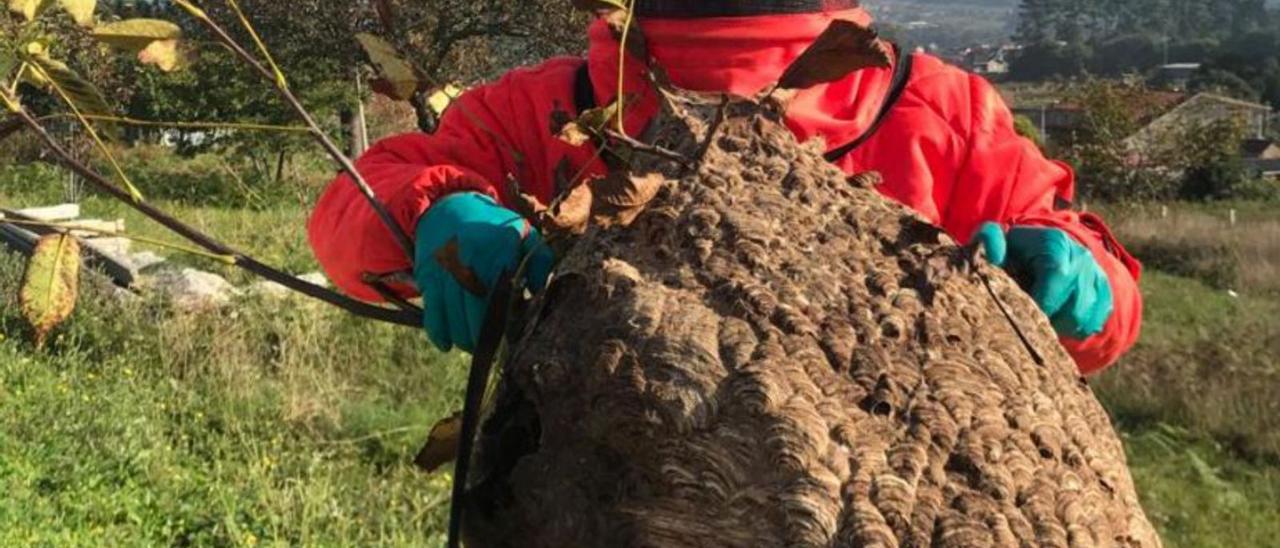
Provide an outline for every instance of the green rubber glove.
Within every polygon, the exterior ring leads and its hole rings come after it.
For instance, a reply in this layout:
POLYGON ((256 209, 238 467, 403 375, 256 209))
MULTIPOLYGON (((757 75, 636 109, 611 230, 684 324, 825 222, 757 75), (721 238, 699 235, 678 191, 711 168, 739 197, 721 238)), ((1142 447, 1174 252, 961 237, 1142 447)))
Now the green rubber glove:
POLYGON ((1107 276, 1090 251, 1060 229, 1028 226, 1014 226, 1006 233, 998 223, 986 223, 973 235, 973 241, 984 248, 990 262, 1009 271, 1050 319, 1059 336, 1082 340, 1101 332, 1114 309, 1111 287, 1107 276))
POLYGON ((424 301, 424 326, 432 343, 445 352, 456 346, 467 352, 473 351, 485 319, 488 298, 474 295, 462 286, 435 258, 439 248, 457 238, 459 262, 471 269, 490 292, 504 270, 515 271, 524 258, 529 257, 525 272, 527 287, 533 291, 541 291, 553 266, 553 254, 545 244, 539 232, 517 213, 501 206, 488 196, 471 191, 450 195, 433 204, 419 220, 416 231, 414 277, 424 301))

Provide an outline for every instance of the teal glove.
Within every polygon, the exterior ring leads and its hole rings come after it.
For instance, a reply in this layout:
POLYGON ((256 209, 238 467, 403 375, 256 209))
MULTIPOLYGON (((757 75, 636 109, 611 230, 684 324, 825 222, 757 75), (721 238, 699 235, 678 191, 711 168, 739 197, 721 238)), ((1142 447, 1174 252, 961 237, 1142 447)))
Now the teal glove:
POLYGON ((432 205, 419 221, 416 232, 414 277, 424 301, 424 326, 432 343, 445 352, 455 346, 468 352, 473 351, 485 319, 488 298, 474 295, 462 286, 436 259, 437 250, 457 238, 459 262, 472 270, 490 292, 504 271, 514 272, 525 257, 529 259, 525 271, 527 287, 533 291, 541 291, 553 266, 553 255, 537 230, 518 214, 499 205, 491 197, 473 192, 451 194, 432 205))
POLYGON ((973 241, 985 248, 987 258, 995 265, 1005 268, 1024 287, 1047 316, 1060 336, 1081 340, 1101 332, 1113 311, 1114 304, 1109 280, 1091 252, 1060 229, 1014 225, 1006 234, 998 223, 986 223, 974 234, 973 241))

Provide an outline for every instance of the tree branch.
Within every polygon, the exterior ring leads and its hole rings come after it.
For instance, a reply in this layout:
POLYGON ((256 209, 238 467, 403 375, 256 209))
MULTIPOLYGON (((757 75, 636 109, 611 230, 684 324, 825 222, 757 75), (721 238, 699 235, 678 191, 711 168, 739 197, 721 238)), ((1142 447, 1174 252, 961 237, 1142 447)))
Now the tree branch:
POLYGON ((219 25, 204 12, 185 0, 174 0, 177 4, 185 9, 215 35, 219 42, 230 50, 273 86, 282 99, 286 102, 309 129, 311 134, 357 186, 362 194, 400 246, 408 259, 412 261, 414 254, 412 240, 376 196, 372 189, 350 160, 319 126, 309 112, 283 81, 277 78, 276 73, 268 68, 242 47, 219 25))
POLYGON ((376 320, 405 326, 420 327, 421 317, 410 312, 388 309, 359 301, 318 285, 309 283, 265 264, 207 235, 141 200, 134 200, 129 192, 120 188, 91 168, 76 159, 50 135, 46 129, 20 105, 14 112, 14 116, 37 135, 54 154, 61 164, 81 176, 97 189, 127 204, 158 223, 213 254, 232 256, 237 267, 311 297, 328 303, 359 316, 376 320))
POLYGON ((636 152, 646 154, 675 162, 686 168, 691 168, 695 167, 694 161, 679 153, 656 145, 645 143, 615 130, 607 128, 603 130, 603 134, 607 139, 617 141, 636 152))

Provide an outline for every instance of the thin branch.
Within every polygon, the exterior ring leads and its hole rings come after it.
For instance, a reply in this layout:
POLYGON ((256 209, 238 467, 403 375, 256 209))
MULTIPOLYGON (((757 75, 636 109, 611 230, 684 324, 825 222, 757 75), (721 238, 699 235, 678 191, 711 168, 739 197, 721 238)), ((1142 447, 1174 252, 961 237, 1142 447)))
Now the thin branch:
POLYGON ((125 234, 117 230, 104 229, 73 222, 69 223, 49 222, 14 219, 7 219, 0 215, 0 224, 10 224, 14 225, 50 228, 62 232, 86 232, 99 235, 116 237, 207 258, 230 265, 235 265, 235 257, 231 255, 218 254, 182 245, 141 236, 125 234))
POLYGON ((421 317, 424 312, 422 308, 402 297, 397 293, 381 278, 377 276, 367 274, 362 277, 362 281, 380 295, 383 299, 392 304, 405 311, 413 313, 421 317))
POLYGON ((692 169, 695 166, 693 161, 687 157, 677 152, 655 145, 642 142, 625 134, 620 133, 611 129, 605 129, 602 134, 609 139, 619 141, 636 152, 658 157, 679 163, 683 167, 692 169))
POLYGON ((226 2, 238 18, 242 26, 249 34, 260 52, 266 60, 275 77, 277 86, 284 89, 289 87, 287 79, 253 26, 240 8, 237 0, 226 0, 226 2))
POLYGON ((726 118, 730 100, 727 94, 724 94, 720 105, 717 110, 716 116, 709 127, 704 141, 700 146, 695 161, 698 166, 702 165, 709 150, 715 141, 716 135, 726 118))
MULTIPOLYGON (((303 126, 294 126, 248 123, 219 122, 156 121, 108 115, 84 114, 83 117, 89 120, 106 122, 143 127, 162 127, 182 129, 221 129, 255 131, 302 132, 309 132, 310 128, 303 126)), ((67 117, 64 113, 42 117, 40 120, 67 117)))
POLYGON ((186 0, 174 0, 175 4, 179 5, 211 31, 219 41, 264 78, 271 82, 280 96, 309 128, 312 135, 352 180, 383 223, 397 241, 408 259, 412 261, 414 254, 413 241, 377 197, 371 187, 355 167, 353 163, 318 125, 310 113, 288 87, 276 77, 276 73, 266 67, 240 45, 220 26, 203 11, 186 0))
POLYGON ((385 322, 414 327, 421 327, 421 317, 404 311, 393 310, 362 302, 331 290, 305 281, 269 266, 222 243, 160 210, 144 201, 135 201, 127 191, 117 186, 102 175, 76 159, 59 143, 48 132, 44 127, 23 108, 4 94, 0 94, 6 105, 29 129, 36 133, 63 165, 82 177, 97 189, 127 204, 151 219, 211 253, 233 257, 235 266, 306 295, 333 305, 359 316, 385 322))
POLYGON ((616 122, 618 135, 626 136, 625 122, 625 104, 626 100, 624 94, 625 73, 627 53, 627 44, 633 21, 634 16, 635 0, 629 0, 619 42, 619 57, 616 101, 618 106, 616 122))

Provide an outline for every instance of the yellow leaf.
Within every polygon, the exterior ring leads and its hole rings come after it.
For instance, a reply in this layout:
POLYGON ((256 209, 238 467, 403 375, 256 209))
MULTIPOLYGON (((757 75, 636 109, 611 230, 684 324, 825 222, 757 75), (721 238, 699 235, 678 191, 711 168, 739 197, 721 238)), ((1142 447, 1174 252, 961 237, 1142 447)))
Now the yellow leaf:
POLYGON ((379 37, 366 33, 359 33, 355 36, 371 62, 377 70, 381 81, 372 82, 375 91, 397 100, 408 100, 419 87, 421 83, 412 65, 402 59, 392 45, 379 37))
POLYGON ((80 265, 80 247, 75 238, 65 234, 51 234, 40 238, 27 265, 19 295, 22 313, 35 330, 37 346, 42 346, 45 338, 52 329, 69 317, 74 309, 78 288, 80 265))
POLYGON ((37 88, 46 88, 49 82, 41 73, 29 64, 24 64, 20 69, 21 71, 18 75, 18 80, 29 84, 37 88))
POLYGON ((51 0, 9 0, 9 11, 22 15, 26 20, 31 21, 37 18, 48 5, 51 0))
POLYGON ((62 7, 73 19, 78 25, 87 27, 93 25, 94 21, 94 11, 96 6, 97 0, 58 0, 62 7))
POLYGON ((155 64, 161 71, 170 72, 183 68, 186 64, 187 59, 180 49, 178 40, 173 39, 155 41, 138 53, 138 60, 144 64, 155 64))
POLYGON ((167 40, 174 40, 182 37, 182 31, 178 26, 168 21, 153 19, 130 19, 122 21, 101 25, 93 29, 92 34, 96 39, 111 46, 133 52, 139 52, 151 45, 154 41, 167 40))
POLYGON ((437 116, 442 115, 446 108, 463 93, 463 89, 453 84, 449 84, 431 94, 427 99, 427 105, 437 116))

